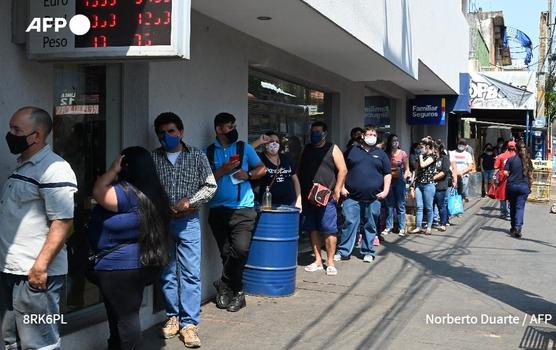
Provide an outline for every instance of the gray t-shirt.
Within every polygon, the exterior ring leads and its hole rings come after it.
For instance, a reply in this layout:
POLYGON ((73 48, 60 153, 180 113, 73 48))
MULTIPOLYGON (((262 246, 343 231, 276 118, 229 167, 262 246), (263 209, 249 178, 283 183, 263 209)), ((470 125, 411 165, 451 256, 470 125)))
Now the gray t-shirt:
MULTIPOLYGON (((16 169, 4 184, 0 198, 0 271, 7 273, 19 275, 27 275, 35 262, 47 238, 51 221, 59 219, 72 219, 74 212, 74 194, 77 190, 76 176, 68 163, 52 151, 50 146, 46 145, 40 151, 24 162, 19 161, 16 169)), ((67 254, 64 246, 48 267, 48 275, 54 276, 67 274, 67 254)))

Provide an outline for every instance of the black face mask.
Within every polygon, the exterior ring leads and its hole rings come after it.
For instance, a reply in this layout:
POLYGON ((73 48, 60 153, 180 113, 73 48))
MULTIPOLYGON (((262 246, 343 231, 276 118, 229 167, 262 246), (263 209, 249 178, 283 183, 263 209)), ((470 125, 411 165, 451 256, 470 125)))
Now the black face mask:
POLYGON ((6 139, 9 149, 12 154, 20 154, 24 152, 26 150, 34 144, 28 144, 27 139, 27 137, 32 135, 36 133, 36 131, 33 132, 27 135, 17 136, 9 132, 6 135, 6 139))
POLYGON ((235 143, 238 139, 238 133, 237 129, 234 129, 223 135, 228 139, 229 143, 235 143))

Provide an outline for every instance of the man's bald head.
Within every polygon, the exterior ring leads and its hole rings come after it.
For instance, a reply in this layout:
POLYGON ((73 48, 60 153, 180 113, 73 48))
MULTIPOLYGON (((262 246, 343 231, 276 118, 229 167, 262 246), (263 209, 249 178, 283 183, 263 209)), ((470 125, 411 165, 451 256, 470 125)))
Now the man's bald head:
POLYGON ((14 113, 14 117, 17 115, 22 117, 26 117, 28 121, 32 124, 33 129, 39 129, 43 131, 44 137, 48 136, 52 130, 52 119, 48 112, 43 109, 36 107, 31 106, 27 106, 19 109, 14 113))

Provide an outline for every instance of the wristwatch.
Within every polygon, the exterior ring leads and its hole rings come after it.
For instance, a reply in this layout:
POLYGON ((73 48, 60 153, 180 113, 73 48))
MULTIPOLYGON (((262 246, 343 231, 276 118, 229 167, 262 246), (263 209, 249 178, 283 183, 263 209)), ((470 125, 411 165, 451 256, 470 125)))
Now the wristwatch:
POLYGON ((247 172, 248 176, 248 179, 251 179, 252 177, 252 172, 250 171, 247 172))

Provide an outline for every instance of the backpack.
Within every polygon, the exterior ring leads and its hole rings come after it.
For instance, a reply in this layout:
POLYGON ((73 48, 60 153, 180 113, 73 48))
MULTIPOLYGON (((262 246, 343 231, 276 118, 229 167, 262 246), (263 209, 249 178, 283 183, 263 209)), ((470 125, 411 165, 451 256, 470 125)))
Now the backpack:
MULTIPOLYGON (((207 147, 207 157, 210 165, 212 169, 215 169, 214 157, 215 155, 215 147, 214 143, 207 147)), ((240 162, 241 164, 243 161, 244 152, 245 146, 245 142, 241 141, 237 141, 236 146, 236 152, 239 156, 240 162)), ((238 189, 237 198, 238 203, 241 199, 241 183, 238 183, 237 186, 238 189)), ((241 169, 241 165, 240 163, 240 167, 241 169)))

